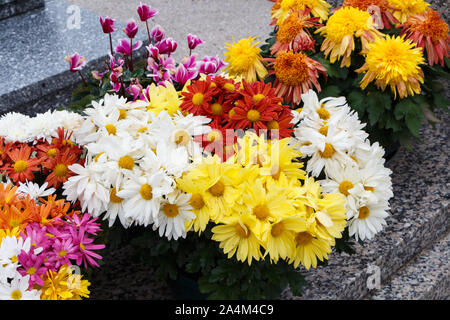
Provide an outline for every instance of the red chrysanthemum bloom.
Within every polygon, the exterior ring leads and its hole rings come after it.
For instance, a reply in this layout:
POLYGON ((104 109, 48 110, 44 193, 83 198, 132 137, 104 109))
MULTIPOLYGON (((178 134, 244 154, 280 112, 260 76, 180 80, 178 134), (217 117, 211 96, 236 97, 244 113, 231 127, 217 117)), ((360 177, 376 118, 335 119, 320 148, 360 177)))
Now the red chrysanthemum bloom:
POLYGON ((278 29, 275 43, 271 48, 272 55, 274 55, 281 51, 288 51, 292 50, 297 51, 305 51, 314 50, 315 42, 307 28, 322 26, 318 22, 320 17, 311 17, 309 7, 304 10, 295 10, 282 22, 278 29))
POLYGON ((64 153, 60 153, 53 159, 52 159, 48 165, 49 168, 52 172, 47 177, 45 181, 48 182, 48 185, 57 188, 63 183, 67 181, 69 177, 73 176, 74 174, 68 167, 73 164, 77 162, 77 155, 70 152, 70 150, 66 150, 64 153))
POLYGON ((82 154, 83 152, 84 151, 71 140, 72 132, 67 131, 63 128, 59 126, 57 133, 58 133, 58 137, 53 139, 52 143, 56 149, 57 148, 61 153, 65 153, 65 151, 69 149, 71 152, 77 154, 78 156, 82 154))
POLYGON ((407 39, 414 41, 421 49, 427 53, 427 59, 430 66, 437 64, 444 66, 444 59, 449 57, 450 42, 449 29, 448 24, 442 19, 440 14, 430 8, 428 11, 422 14, 410 15, 405 23, 401 25, 402 29, 401 35, 406 34, 407 39))
POLYGON ((282 111, 278 112, 277 118, 270 121, 266 124, 269 134, 271 140, 276 138, 281 139, 291 136, 294 130, 292 122, 293 116, 291 110, 288 106, 281 106, 283 107, 282 111), (276 137, 274 130, 278 130, 276 137))
MULTIPOLYGON (((381 30, 383 28, 390 29, 392 24, 393 27, 400 22, 394 17, 394 15, 390 12, 396 10, 396 8, 390 5, 387 0, 345 0, 342 7, 353 7, 370 13, 381 30)), ((336 10, 340 9, 341 7, 337 7, 336 10)))
POLYGON ((287 104, 293 103, 298 105, 301 101, 301 95, 314 87, 319 93, 321 89, 318 79, 320 73, 326 76, 326 68, 316 61, 299 52, 287 51, 289 52, 279 52, 276 58, 264 59, 269 62, 272 67, 271 71, 269 71, 269 75, 275 74, 276 78, 274 85, 276 95, 283 98, 287 104))
POLYGON ((182 104, 180 106, 181 110, 197 115, 205 115, 206 110, 209 108, 212 97, 216 94, 218 90, 215 86, 211 86, 211 78, 208 76, 206 80, 200 80, 194 81, 191 85, 187 86, 187 92, 182 92, 183 98, 182 104))
POLYGON ((13 144, 11 142, 7 143, 5 143, 5 139, 2 137, 0 137, 0 169, 4 164, 5 161, 6 163, 8 159, 7 152, 9 152, 10 151, 13 144))
POLYGON ((213 121, 209 124, 210 126, 213 124, 221 125, 228 120, 228 112, 232 109, 233 105, 230 100, 226 99, 226 94, 220 94, 214 98, 206 109, 206 113, 205 115, 213 121))
POLYGON ((238 141, 234 130, 213 123, 210 125, 212 130, 208 133, 200 136, 195 137, 194 140, 200 143, 207 154, 217 155, 224 161, 234 154, 234 144, 238 141))
POLYGON ((11 179, 16 183, 21 182, 30 181, 34 181, 34 176, 33 172, 40 171, 40 160, 36 158, 31 158, 31 156, 33 149, 26 144, 22 144, 20 147, 12 149, 12 150, 7 152, 7 154, 11 160, 11 162, 3 168, 11 179))

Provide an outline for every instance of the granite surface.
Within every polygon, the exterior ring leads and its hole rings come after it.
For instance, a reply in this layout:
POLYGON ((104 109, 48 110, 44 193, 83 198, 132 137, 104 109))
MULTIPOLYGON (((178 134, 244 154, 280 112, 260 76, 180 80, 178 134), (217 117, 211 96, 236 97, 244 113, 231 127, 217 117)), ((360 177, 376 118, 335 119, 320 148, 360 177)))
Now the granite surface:
MULTIPOLYGON (((35 10, 26 14, 0 21, 0 68, 2 72, 2 86, 0 86, 0 113, 23 108, 28 108, 35 103, 39 103, 39 99, 67 87, 70 95, 70 89, 80 82, 79 75, 70 73, 68 63, 64 60, 65 56, 77 52, 86 57, 88 63, 82 72, 88 72, 90 68, 103 64, 109 51, 109 43, 108 36, 103 33, 99 21, 99 14, 80 8, 80 29, 68 27, 68 18, 74 13, 68 9, 71 4, 61 0, 47 0, 44 10, 35 10)), ((114 32, 113 37, 113 44, 116 44, 118 39, 126 37, 122 32, 114 32)), ((146 40, 146 34, 141 31, 136 38, 146 40)), ((125 24, 117 22, 117 29, 121 30, 125 24)), ((141 48, 140 53, 145 52, 145 48, 141 48)), ((33 109, 27 111, 33 114, 33 109)))
POLYGON ((16 15, 25 13, 31 10, 44 7, 45 0, 0 0, 0 20, 8 18, 16 15))
POLYGON ((430 248, 425 250, 417 257, 407 265, 400 270, 396 276, 392 277, 382 289, 376 291, 366 298, 375 300, 398 299, 416 300, 421 299, 446 300, 450 299, 450 270, 449 266, 450 258, 450 233, 448 233, 430 248))

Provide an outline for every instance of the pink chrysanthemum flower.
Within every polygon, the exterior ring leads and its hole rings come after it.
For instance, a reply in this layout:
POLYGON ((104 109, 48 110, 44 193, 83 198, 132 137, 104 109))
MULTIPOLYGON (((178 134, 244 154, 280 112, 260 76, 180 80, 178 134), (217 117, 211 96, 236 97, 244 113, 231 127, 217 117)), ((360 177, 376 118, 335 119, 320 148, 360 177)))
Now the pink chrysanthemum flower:
POLYGON ((29 275, 30 277, 29 284, 29 288, 32 288, 34 284, 38 285, 43 286, 43 280, 42 276, 47 272, 48 268, 44 266, 45 255, 40 254, 38 255, 34 254, 34 250, 32 250, 28 253, 22 250, 21 254, 18 255, 18 261, 21 266, 17 271, 23 276, 29 275))

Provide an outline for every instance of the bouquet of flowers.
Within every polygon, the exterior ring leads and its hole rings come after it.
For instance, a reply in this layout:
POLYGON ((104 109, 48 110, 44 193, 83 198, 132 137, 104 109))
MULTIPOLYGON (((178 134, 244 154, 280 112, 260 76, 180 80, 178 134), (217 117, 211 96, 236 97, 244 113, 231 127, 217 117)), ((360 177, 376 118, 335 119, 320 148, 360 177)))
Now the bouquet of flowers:
POLYGON ((99 267, 97 260, 102 258, 96 251, 102 249, 105 245, 93 243, 101 229, 99 223, 87 213, 83 215, 75 203, 74 207, 61 196, 61 186, 74 173, 67 168, 76 163, 83 163, 81 156, 83 150, 71 140, 72 136, 71 132, 81 124, 82 116, 64 111, 48 112, 32 118, 13 112, 0 118, 0 172, 5 175, 0 182, 0 299, 77 300, 89 297, 89 281, 83 279, 80 267, 86 270, 88 266, 99 267))

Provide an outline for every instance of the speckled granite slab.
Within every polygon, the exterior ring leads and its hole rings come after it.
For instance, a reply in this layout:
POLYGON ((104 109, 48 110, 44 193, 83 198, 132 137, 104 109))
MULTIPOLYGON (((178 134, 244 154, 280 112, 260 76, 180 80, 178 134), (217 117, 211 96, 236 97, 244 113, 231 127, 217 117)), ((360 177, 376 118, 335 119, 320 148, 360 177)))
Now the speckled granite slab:
MULTIPOLYGON (((70 89, 80 81, 79 75, 70 73, 68 63, 63 59, 66 55, 77 52, 86 57, 88 63, 83 72, 87 72, 91 67, 102 65, 109 51, 109 43, 108 36, 103 33, 99 21, 99 15, 79 7, 75 8, 71 4, 61 0, 47 0, 45 9, 31 11, 26 14, 0 21, 0 68, 3 80, 0 89, 0 114, 12 110, 19 112, 34 113, 31 109, 32 103, 40 98, 66 88, 70 95, 70 89), (77 15, 79 9, 80 25, 79 29, 69 21, 70 16, 77 15), (72 6, 72 11, 67 9, 72 6)), ((113 44, 116 44, 118 39, 127 37, 121 32, 113 32, 113 44)), ((146 32, 140 32, 137 37, 143 41, 146 37, 146 32)), ((116 24, 118 30, 123 29, 123 24, 116 24)), ((142 47, 141 53, 146 50, 142 47)))
POLYGON ((45 0, 0 0, 0 20, 4 19, 20 14, 25 13, 31 10, 44 7, 45 0))
POLYGON ((401 148, 398 155, 388 166, 394 171, 392 176, 394 192, 394 198, 390 200, 391 210, 391 216, 387 218, 387 227, 371 241, 362 246, 356 245, 356 254, 351 256, 344 254, 331 254, 328 266, 315 269, 305 273, 309 284, 305 289, 303 297, 295 297, 287 290, 282 297, 286 299, 360 299, 370 293, 366 280, 375 272, 369 266, 379 268, 382 283, 424 249, 430 246, 443 234, 449 229, 448 207, 450 195, 450 172, 448 168, 448 151, 450 147, 448 122, 450 118, 449 114, 442 114, 443 122, 437 125, 435 130, 427 124, 421 131, 421 138, 423 143, 415 145, 414 151, 411 152, 401 148))
POLYGON ((450 297, 450 270, 449 266, 450 260, 450 232, 432 246, 433 247, 423 251, 420 255, 399 271, 382 289, 378 290, 372 295, 367 298, 377 300, 394 299, 402 299, 415 300, 419 299, 448 300, 450 297))

